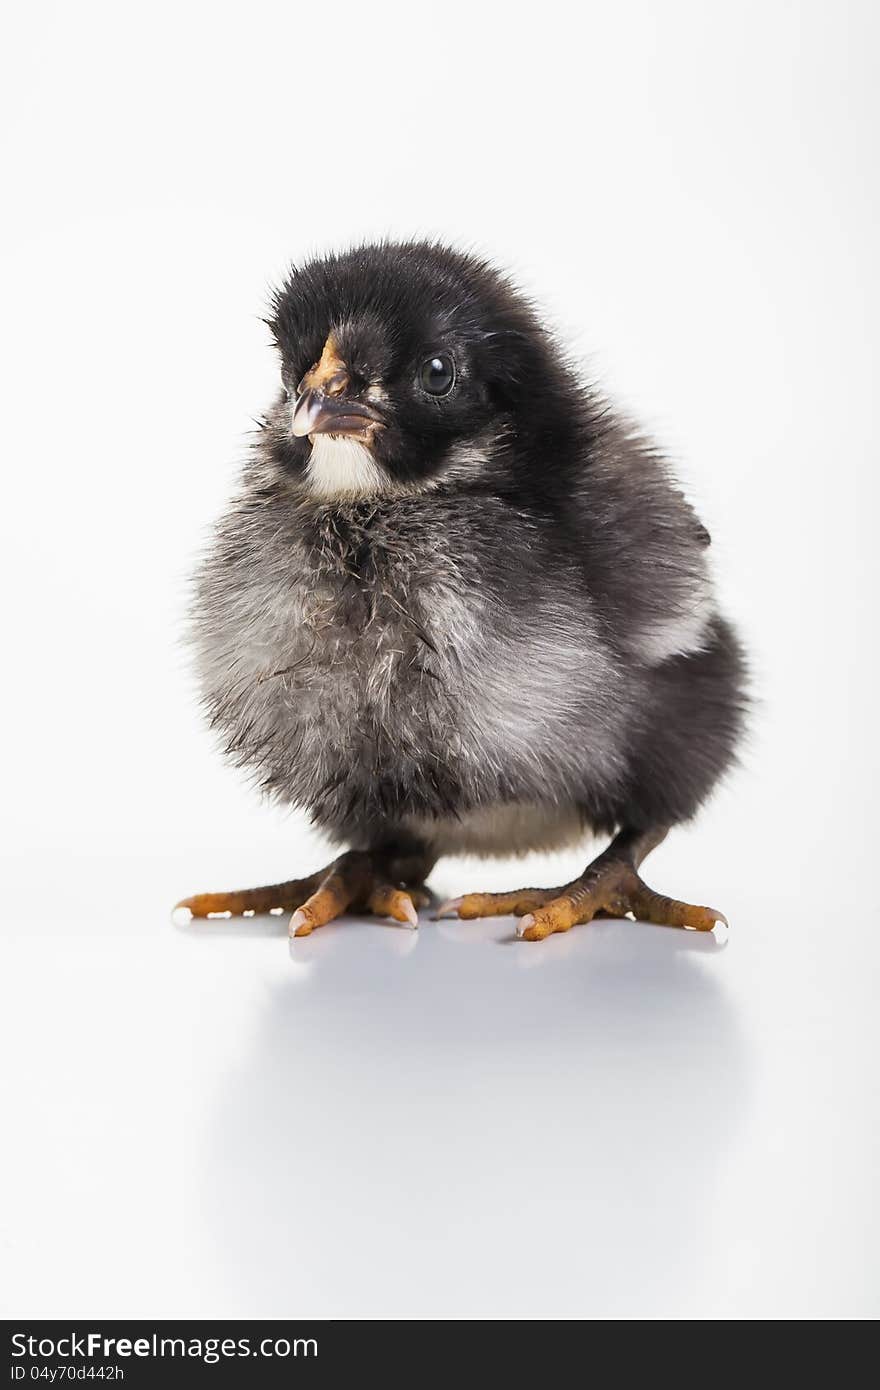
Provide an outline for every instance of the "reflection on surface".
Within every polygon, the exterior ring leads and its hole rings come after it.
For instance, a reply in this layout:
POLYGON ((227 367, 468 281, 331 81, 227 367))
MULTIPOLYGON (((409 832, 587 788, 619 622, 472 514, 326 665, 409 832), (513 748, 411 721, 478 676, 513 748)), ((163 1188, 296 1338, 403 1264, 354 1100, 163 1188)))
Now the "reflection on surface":
POLYGON ((255 1036, 243 1044, 240 1068, 224 1080, 205 1142, 203 1215, 241 1315, 429 1316, 439 1307, 445 1316, 638 1316, 640 1306, 686 1316, 688 1291, 697 1287, 712 1243, 713 1198, 742 1111, 747 1085, 742 1044, 723 986, 723 960, 713 938, 625 922, 597 923, 536 945, 513 941, 511 921, 427 924, 417 933, 360 922, 336 923, 289 947, 294 966, 285 979, 269 989, 255 1036))

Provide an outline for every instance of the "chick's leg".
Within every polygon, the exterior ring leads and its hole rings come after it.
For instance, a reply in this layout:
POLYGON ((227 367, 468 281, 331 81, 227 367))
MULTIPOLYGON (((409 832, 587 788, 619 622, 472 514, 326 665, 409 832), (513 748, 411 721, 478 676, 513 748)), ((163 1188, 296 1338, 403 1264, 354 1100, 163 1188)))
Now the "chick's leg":
POLYGON ((391 918, 414 927, 418 926, 417 906, 424 906, 429 899, 420 886, 432 865, 414 853, 396 854, 390 850, 377 851, 350 851, 341 855, 326 868, 308 877, 256 889, 196 895, 179 902, 174 910, 196 918, 288 911, 292 913, 289 930, 291 936, 305 936, 349 910, 364 911, 391 918))
POLYGON ((542 890, 529 888, 509 893, 486 894, 474 893, 452 901, 438 911, 437 916, 457 916, 464 919, 511 914, 520 917, 516 933, 525 940, 535 941, 590 921, 597 916, 623 916, 631 912, 638 920, 708 932, 718 922, 726 923, 726 917, 714 909, 690 904, 655 893, 639 876, 638 869, 647 854, 665 838, 666 830, 638 831, 625 829, 619 833, 605 851, 590 864, 579 878, 559 888, 542 890))

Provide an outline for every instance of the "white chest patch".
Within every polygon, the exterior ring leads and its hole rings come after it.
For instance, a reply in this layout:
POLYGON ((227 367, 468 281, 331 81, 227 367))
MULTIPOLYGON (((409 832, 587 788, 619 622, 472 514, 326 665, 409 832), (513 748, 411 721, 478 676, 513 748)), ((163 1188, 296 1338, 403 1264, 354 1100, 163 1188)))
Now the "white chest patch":
POLYGON ((314 438, 307 471, 312 494, 327 499, 343 497, 365 497, 375 495, 387 487, 387 476, 364 444, 351 438, 318 434, 314 438))

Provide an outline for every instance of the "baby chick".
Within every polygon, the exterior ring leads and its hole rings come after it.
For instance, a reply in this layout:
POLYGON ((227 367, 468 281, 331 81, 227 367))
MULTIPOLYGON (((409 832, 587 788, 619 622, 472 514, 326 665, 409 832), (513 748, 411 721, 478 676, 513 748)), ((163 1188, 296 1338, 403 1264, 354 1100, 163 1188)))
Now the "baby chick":
POLYGON ((525 299, 489 264, 439 245, 382 243, 328 256, 293 271, 275 297, 270 327, 280 356, 282 388, 265 419, 240 487, 198 572, 192 631, 204 704, 230 758, 253 774, 271 797, 303 810, 343 850, 330 866, 290 882, 253 890, 197 895, 178 905, 196 917, 289 909, 291 935, 304 936, 350 908, 416 924, 427 875, 442 854, 509 855, 576 844, 592 832, 613 836, 608 847, 571 884, 465 895, 440 910, 462 918, 514 913, 520 937, 534 941, 606 913, 708 931, 722 914, 657 894, 640 879, 639 865, 672 826, 692 816, 734 758, 745 712, 744 656, 731 626, 718 611, 707 566, 708 534, 674 483, 661 456, 579 378, 525 299))

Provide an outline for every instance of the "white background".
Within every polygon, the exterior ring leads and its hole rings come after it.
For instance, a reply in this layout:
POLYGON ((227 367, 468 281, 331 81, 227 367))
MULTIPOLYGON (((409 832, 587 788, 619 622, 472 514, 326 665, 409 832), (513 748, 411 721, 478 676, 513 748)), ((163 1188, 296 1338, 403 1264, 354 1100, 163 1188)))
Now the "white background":
MULTIPOLYGON (((877 1006, 876 619, 878 283, 877 95, 878 9, 873 3, 601 4, 257 4, 20 5, 4 42, 2 215, 3 959, 2 1307, 7 1316, 864 1317, 877 1314, 877 1006), (728 943, 632 924, 599 923, 536 946, 512 941, 511 923, 424 925, 418 934, 348 921, 288 947, 284 920, 174 929, 168 909, 182 893, 283 878, 315 868, 327 851, 299 818, 270 810, 220 760, 199 718, 179 640, 187 574, 244 456, 251 422, 275 392, 276 368, 259 315, 288 260, 377 233, 443 235, 509 265, 597 380, 651 428, 673 457, 711 529, 721 591, 751 650, 760 704, 742 769, 649 863, 657 888, 721 906, 732 919, 728 943)), ((440 892, 558 880, 565 863, 442 863, 433 881, 440 892)))

